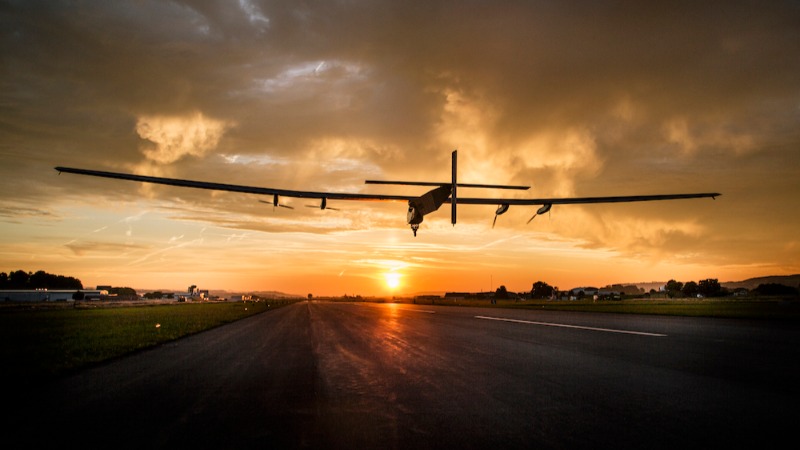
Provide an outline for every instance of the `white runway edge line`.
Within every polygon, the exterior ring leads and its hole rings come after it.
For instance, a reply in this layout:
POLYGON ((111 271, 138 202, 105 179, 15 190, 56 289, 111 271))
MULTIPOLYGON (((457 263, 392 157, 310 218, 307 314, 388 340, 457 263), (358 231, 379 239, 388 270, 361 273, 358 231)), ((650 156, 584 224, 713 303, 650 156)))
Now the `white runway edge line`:
POLYGON ((628 334, 656 337, 666 337, 666 334, 661 334, 635 331, 601 328, 563 324, 540 322, 504 318, 483 316, 473 316, 478 319, 500 321, 535 325, 557 327, 579 329, 606 332, 628 334))

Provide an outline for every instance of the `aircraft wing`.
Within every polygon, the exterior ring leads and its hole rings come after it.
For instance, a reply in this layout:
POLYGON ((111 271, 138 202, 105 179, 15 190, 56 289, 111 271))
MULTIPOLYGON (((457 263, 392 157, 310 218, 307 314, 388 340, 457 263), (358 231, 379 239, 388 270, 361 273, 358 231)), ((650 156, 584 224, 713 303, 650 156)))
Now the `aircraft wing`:
MULTIPOLYGON (((648 195, 624 196, 590 197, 541 198, 539 199, 512 199, 490 198, 471 198, 459 197, 457 200, 458 204, 489 205, 502 205, 517 206, 571 204, 612 203, 652 201, 683 199, 704 198, 714 198, 722 194, 717 193, 694 193, 690 194, 670 194, 648 195)), ((445 202, 449 203, 450 199, 445 202)))
POLYGON ((280 207, 279 197, 320 199, 320 209, 326 209, 327 200, 384 201, 408 201, 408 210, 407 221, 415 235, 424 216, 439 209, 442 204, 447 203, 451 204, 451 223, 456 224, 456 204, 477 205, 498 205, 494 221, 511 206, 542 205, 533 216, 549 211, 553 205, 562 204, 616 203, 703 198, 714 198, 722 194, 716 193, 706 193, 589 197, 544 198, 532 199, 510 198, 482 198, 457 196, 457 187, 513 189, 527 189, 527 186, 488 185, 482 184, 459 184, 456 179, 456 152, 453 151, 453 174, 451 183, 367 181, 368 184, 394 184, 438 187, 422 195, 396 195, 306 191, 237 185, 141 175, 64 167, 55 167, 56 171, 76 174, 173 186, 274 196, 272 202, 263 201, 280 207))
MULTIPOLYGON (((418 198, 418 195, 396 195, 349 193, 304 191, 218 183, 150 176, 64 167, 54 167, 58 172, 62 172, 108 178, 183 187, 264 195, 275 195, 296 198, 373 201, 406 201, 418 198)), ((717 197, 720 193, 697 193, 693 194, 673 194, 626 196, 546 198, 532 199, 506 198, 480 198, 458 197, 457 202, 461 204, 484 205, 511 205, 515 206, 538 205, 609 203, 632 202, 717 197)), ((378 182, 370 180, 369 184, 386 184, 431 185, 447 185, 443 183, 394 182, 378 182)), ((485 187, 526 189, 526 186, 464 185, 466 187, 485 187)), ((448 198, 443 203, 450 203, 452 199, 448 198)))
POLYGON ((70 173, 84 175, 174 186, 223 191, 296 198, 329 199, 337 200, 384 201, 406 201, 418 197, 415 195, 394 195, 324 192, 320 192, 280 189, 238 185, 207 182, 131 174, 64 167, 54 167, 59 172, 70 173))

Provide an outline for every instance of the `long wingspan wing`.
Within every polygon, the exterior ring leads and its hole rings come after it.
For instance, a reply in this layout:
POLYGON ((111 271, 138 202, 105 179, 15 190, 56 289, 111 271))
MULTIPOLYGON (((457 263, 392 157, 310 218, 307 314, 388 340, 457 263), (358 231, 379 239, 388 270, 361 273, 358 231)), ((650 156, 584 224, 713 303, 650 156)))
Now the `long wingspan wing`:
POLYGON ((487 205, 512 205, 516 206, 535 205, 578 204, 635 202, 684 199, 701 198, 714 198, 722 195, 719 193, 692 193, 690 194, 669 194, 626 196, 587 197, 548 198, 532 199, 510 199, 488 198, 469 198, 459 197, 456 201, 460 204, 487 205))
POLYGON ((396 200, 407 201, 418 196, 410 195, 395 195, 319 192, 268 188, 216 183, 130 174, 64 167, 54 167, 58 172, 62 172, 108 178, 193 188, 254 194, 298 198, 328 199, 341 200, 396 200))
MULTIPOLYGON (((280 189, 226 184, 140 175, 64 167, 55 167, 56 171, 85 175, 142 182, 184 187, 265 195, 275 195, 296 198, 373 201, 406 201, 418 198, 418 195, 397 195, 321 192, 280 189)), ((701 198, 714 198, 722 194, 716 193, 695 193, 691 194, 676 194, 596 197, 547 198, 533 199, 493 198, 480 198, 460 197, 456 200, 460 204, 485 205, 513 205, 517 206, 534 205, 607 203, 633 202, 701 198)), ((462 185, 472 187, 501 187, 494 185, 462 185)), ((434 185, 429 183, 405 182, 410 185, 434 185)), ((526 188, 523 186, 509 186, 505 188, 520 189, 526 188)), ((450 203, 452 198, 448 198, 444 203, 450 203)), ((399 182, 389 182, 395 185, 399 182)))

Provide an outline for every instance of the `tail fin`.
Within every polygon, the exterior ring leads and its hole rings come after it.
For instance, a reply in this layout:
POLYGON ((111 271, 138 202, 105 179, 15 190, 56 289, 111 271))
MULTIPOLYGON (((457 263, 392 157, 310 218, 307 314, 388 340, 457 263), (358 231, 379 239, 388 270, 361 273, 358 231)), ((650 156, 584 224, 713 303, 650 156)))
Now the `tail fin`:
POLYGON ((452 170, 451 203, 451 224, 455 225, 457 221, 457 150, 452 151, 452 170))

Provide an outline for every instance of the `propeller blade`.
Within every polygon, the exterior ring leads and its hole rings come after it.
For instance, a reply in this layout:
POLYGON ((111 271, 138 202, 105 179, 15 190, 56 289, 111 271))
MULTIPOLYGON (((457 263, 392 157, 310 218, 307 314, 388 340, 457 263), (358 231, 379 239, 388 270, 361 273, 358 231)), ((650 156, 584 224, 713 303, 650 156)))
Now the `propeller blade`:
POLYGON ((525 223, 528 224, 537 216, 537 213, 533 213, 535 214, 525 223))
POLYGON ((320 208, 319 206, 315 205, 305 205, 305 207, 309 208, 318 209, 331 210, 336 211, 340 211, 340 209, 327 206, 324 208, 320 208))
MULTIPOLYGON (((274 207, 275 207, 274 203, 270 202, 271 201, 259 200, 259 202, 271 205, 274 207)), ((294 209, 293 207, 286 205, 282 204, 278 204, 277 206, 289 209, 294 209)))
POLYGON ((498 215, 497 213, 494 217, 493 224, 492 223, 492 228, 496 227, 495 226, 498 215))

